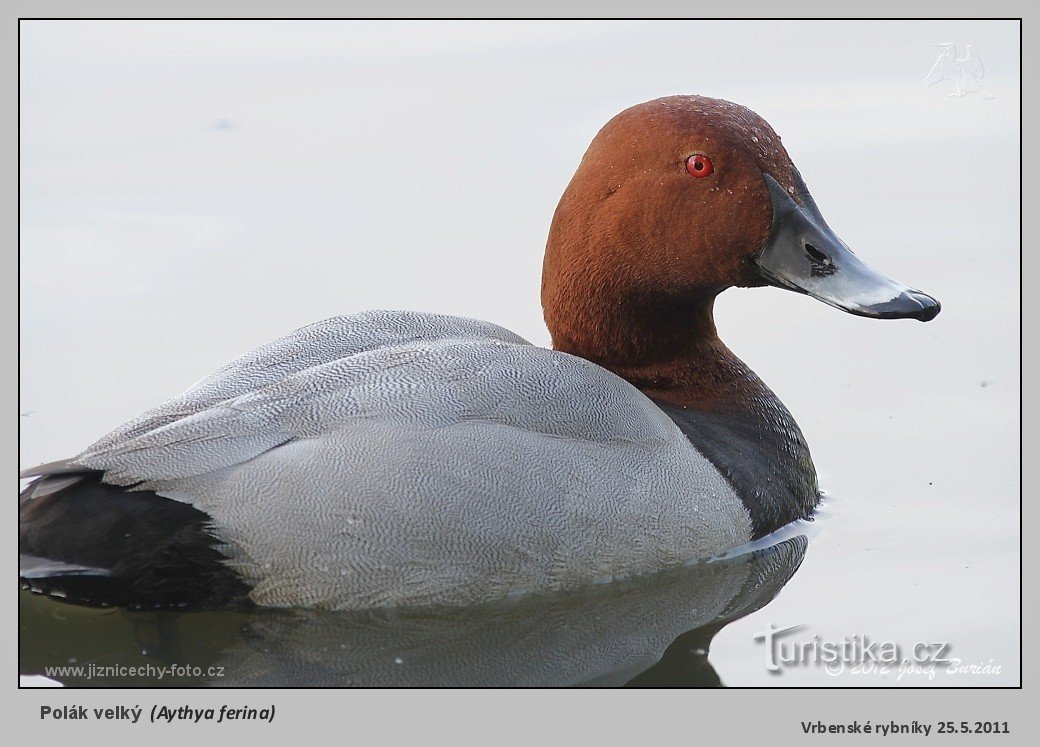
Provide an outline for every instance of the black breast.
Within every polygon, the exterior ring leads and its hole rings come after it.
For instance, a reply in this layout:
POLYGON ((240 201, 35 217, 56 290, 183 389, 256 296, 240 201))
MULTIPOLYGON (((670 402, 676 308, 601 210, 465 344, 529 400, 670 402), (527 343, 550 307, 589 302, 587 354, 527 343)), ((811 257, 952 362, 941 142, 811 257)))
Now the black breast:
POLYGON ((789 412, 778 401, 762 402, 755 412, 705 412, 655 399, 655 403, 675 422, 697 450, 707 458, 729 482, 750 513, 753 526, 753 538, 761 537, 796 519, 810 517, 819 497, 816 473, 805 439, 789 412))

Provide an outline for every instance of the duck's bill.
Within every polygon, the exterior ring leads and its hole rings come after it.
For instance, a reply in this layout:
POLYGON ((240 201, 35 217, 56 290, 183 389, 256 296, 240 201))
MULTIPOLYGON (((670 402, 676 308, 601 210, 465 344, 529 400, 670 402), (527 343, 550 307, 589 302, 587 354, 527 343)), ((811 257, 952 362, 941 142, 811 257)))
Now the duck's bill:
POLYGON ((884 319, 911 318, 928 322, 940 312, 940 303, 931 296, 891 280, 860 261, 826 224, 797 172, 795 188, 805 206, 798 205, 787 191, 769 174, 764 175, 772 200, 773 218, 771 234, 766 244, 753 259, 760 276, 769 284, 809 295, 827 304, 856 315, 884 319))

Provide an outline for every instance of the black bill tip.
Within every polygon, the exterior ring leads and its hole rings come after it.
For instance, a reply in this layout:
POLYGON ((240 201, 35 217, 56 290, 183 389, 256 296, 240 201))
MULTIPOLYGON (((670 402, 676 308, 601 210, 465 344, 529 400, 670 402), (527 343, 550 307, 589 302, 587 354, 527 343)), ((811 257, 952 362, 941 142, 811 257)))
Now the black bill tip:
POLYGON ((894 319, 909 318, 927 322, 935 318, 941 310, 941 305, 938 300, 924 293, 914 290, 907 290, 892 300, 864 308, 862 315, 882 319, 894 319))

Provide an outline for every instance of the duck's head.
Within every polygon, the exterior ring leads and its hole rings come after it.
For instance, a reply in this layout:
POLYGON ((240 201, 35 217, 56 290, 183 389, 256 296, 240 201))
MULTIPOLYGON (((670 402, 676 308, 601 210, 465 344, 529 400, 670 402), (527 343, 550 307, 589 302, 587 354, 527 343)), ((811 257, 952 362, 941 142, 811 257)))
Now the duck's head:
POLYGON ((678 354, 710 325, 712 300, 724 288, 771 285, 803 293, 852 314, 883 319, 910 318, 928 322, 941 308, 934 298, 889 279, 864 264, 829 228, 777 135, 766 121, 747 108, 722 100, 693 96, 674 96, 638 105, 619 113, 597 134, 554 213, 543 270, 542 296, 546 319, 556 347, 598 361, 624 362, 678 354))

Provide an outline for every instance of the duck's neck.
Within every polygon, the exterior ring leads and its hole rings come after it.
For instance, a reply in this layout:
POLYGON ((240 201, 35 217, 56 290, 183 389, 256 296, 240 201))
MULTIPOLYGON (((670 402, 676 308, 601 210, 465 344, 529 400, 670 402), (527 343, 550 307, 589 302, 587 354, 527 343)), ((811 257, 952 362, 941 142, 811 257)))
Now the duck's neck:
POLYGON ((696 410, 742 413, 750 417, 768 415, 763 400, 775 398, 767 386, 719 339, 713 317, 714 293, 680 308, 673 304, 656 308, 625 309, 626 329, 605 344, 553 338, 556 348, 588 359, 622 376, 653 399, 696 410))
POLYGON ((818 499, 816 475, 805 439, 789 411, 763 382, 719 340, 713 318, 713 294, 672 316, 659 309, 657 314, 627 314, 625 330, 614 336, 614 354, 608 356, 591 346, 582 346, 566 339, 554 340, 558 349, 585 357, 617 373, 644 392, 673 420, 699 452, 709 459, 730 483, 751 515, 754 537, 762 536, 796 519, 809 516, 818 499))

